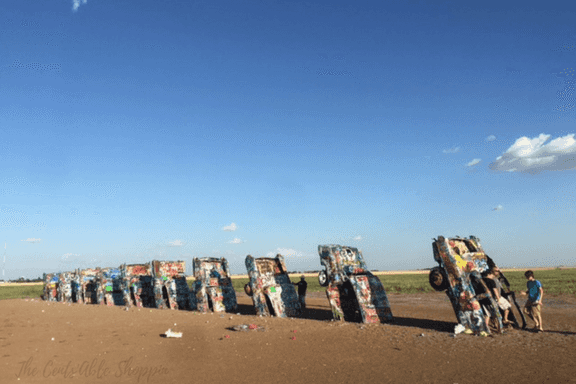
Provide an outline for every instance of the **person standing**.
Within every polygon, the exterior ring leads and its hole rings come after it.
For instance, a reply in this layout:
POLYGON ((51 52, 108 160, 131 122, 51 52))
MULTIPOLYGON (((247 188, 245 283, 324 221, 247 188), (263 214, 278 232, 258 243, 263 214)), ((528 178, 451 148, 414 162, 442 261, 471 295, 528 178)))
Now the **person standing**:
POLYGON ((503 288, 499 280, 497 279, 496 274, 494 269, 488 271, 487 278, 488 278, 493 280, 494 284, 493 288, 491 290, 493 297, 497 303, 499 308, 503 311, 503 323, 506 325, 513 323, 507 319, 511 308, 511 305, 506 298, 504 298, 502 294, 503 292, 503 288))
POLYGON ((509 298, 508 297, 513 295, 512 291, 507 292, 507 289, 509 290, 510 285, 507 279, 502 275, 500 270, 499 267, 495 266, 492 269, 492 270, 495 276, 494 280, 500 293, 506 300, 510 302, 509 298), (507 288, 508 289, 503 288, 506 286, 507 288))
POLYGON ((292 283, 298 287, 298 295, 300 304, 302 309, 305 309, 306 305, 305 300, 307 288, 307 283, 304 275, 301 275, 301 280, 297 283, 292 283))
POLYGON ((527 290, 520 293, 523 295, 528 295, 528 299, 525 305, 524 310, 525 314, 529 317, 535 322, 535 326, 534 330, 538 332, 543 332, 542 320, 541 315, 541 311, 543 296, 543 290, 541 282, 535 279, 533 271, 529 270, 525 272, 525 277, 528 279, 527 284, 527 290))

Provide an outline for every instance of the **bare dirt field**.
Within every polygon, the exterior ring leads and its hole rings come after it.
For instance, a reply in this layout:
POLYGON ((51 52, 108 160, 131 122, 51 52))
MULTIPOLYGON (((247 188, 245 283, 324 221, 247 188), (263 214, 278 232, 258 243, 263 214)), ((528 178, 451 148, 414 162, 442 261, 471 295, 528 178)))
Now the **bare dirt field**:
POLYGON ((196 312, 115 307, 54 303, 22 299, 0 301, 0 383, 145 383, 152 382, 175 383, 369 383, 483 383, 490 382, 523 383, 528 382, 545 383, 576 382, 576 300, 572 297, 547 297, 543 311, 545 332, 540 334, 519 330, 509 330, 504 334, 486 338, 463 335, 453 336, 455 316, 445 294, 388 295, 396 319, 393 324, 371 325, 332 322, 328 302, 323 294, 315 293, 308 298, 308 308, 300 319, 261 318, 256 316, 249 297, 239 293, 239 314, 200 314, 196 312), (237 325, 253 323, 265 327, 265 331, 237 332, 227 328, 237 325), (160 335, 169 329, 183 333, 183 338, 165 338, 160 335))

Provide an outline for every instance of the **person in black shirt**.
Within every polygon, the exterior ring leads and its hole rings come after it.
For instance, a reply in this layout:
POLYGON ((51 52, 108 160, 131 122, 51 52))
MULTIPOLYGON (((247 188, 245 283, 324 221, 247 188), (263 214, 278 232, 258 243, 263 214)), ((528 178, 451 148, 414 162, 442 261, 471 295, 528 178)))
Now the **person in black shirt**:
POLYGON ((305 309, 306 305, 305 300, 307 288, 307 283, 304 275, 301 275, 301 280, 297 283, 292 283, 298 287, 298 292, 299 300, 302 309, 305 309))

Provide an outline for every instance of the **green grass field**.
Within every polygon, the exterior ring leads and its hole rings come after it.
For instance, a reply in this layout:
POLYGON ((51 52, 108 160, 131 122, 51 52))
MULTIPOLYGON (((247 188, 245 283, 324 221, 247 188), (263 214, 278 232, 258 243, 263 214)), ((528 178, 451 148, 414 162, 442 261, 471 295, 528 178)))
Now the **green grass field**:
MULTIPOLYGON (((535 276, 543 285, 545 295, 565 295, 576 296, 576 268, 569 269, 559 269, 535 271, 535 276)), ((434 292, 428 281, 428 274, 400 274, 396 275, 378 275, 382 282, 387 293, 395 293, 406 294, 434 292)), ((27 285, 25 286, 0 286, 0 300, 5 299, 24 298, 28 297, 39 298, 42 293, 42 285, 27 285)), ((511 285, 512 290, 517 291, 526 290, 526 280, 524 276, 524 271, 512 271, 504 273, 511 285)), ((325 288, 319 285, 317 277, 313 276, 306 278, 309 292, 324 292, 325 288)), ((248 278, 234 278, 233 283, 234 289, 238 292, 242 292, 244 285, 248 282, 248 278)), ((291 278, 293 282, 297 282, 299 277, 295 276, 291 278)), ((191 288, 193 282, 191 279, 188 283, 191 288)))
MULTIPOLYGON (((570 269, 559 269, 535 271, 535 276, 537 280, 541 281, 544 289, 545 295, 558 295, 563 294, 576 296, 576 268, 570 269)), ((428 281, 428 274, 412 274, 408 275, 380 275, 379 277, 388 293, 411 293, 434 292, 428 281)), ((513 291, 517 291, 526 290, 526 279, 524 276, 524 271, 511 271, 503 273, 509 281, 513 291)))
POLYGON ((30 297, 31 298, 40 298, 43 292, 43 285, 28 285, 24 286, 0 286, 0 300, 7 299, 13 299, 30 297))

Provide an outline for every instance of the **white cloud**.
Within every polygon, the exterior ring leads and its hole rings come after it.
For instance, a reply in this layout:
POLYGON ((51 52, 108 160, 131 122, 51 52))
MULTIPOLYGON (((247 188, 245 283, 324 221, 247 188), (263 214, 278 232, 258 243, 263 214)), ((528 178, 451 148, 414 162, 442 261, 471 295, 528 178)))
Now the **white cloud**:
POLYGON ((238 238, 234 238, 234 239, 228 242, 228 243, 233 244, 240 244, 244 242, 244 241, 238 238))
POLYGON ((237 227, 237 226, 233 221, 230 225, 222 227, 222 230, 225 231, 236 231, 237 227))
POLYGON ((169 242, 169 246, 174 247, 182 246, 183 244, 184 243, 180 240, 176 240, 169 242))
POLYGON ((557 138, 546 143, 551 135, 541 134, 539 136, 532 139, 525 137, 518 138, 512 146, 501 156, 497 157, 495 161, 488 166, 493 170, 500 171, 516 172, 537 173, 546 170, 567 170, 576 168, 576 141, 574 138, 575 134, 567 134, 566 136, 557 138))
POLYGON ((33 238, 29 238, 25 240, 20 240, 23 241, 31 243, 37 243, 41 242, 41 239, 37 238, 39 239, 33 238))
POLYGON ((359 241, 363 239, 361 235, 357 235, 359 236, 356 236, 352 239, 355 240, 359 241))
POLYGON ((456 153, 460 151, 460 147, 455 147, 445 150, 443 150, 443 153, 447 154, 450 153, 456 153))
POLYGON ((495 211, 499 211, 503 209, 503 206, 501 205, 499 205, 497 206, 491 210, 495 211))
POLYGON ((493 135, 489 135, 485 140, 488 142, 494 141, 497 138, 493 135))
POLYGON ((474 159, 472 160, 468 163, 465 165, 469 167, 476 165, 481 162, 481 159, 474 159))
POLYGON ((73 11, 77 11, 81 4, 87 4, 87 0, 72 0, 73 6, 73 11))
POLYGON ((301 258, 310 256, 298 250, 283 248, 278 248, 274 251, 270 252, 267 253, 266 257, 274 257, 278 254, 280 254, 285 257, 292 258, 301 258))

